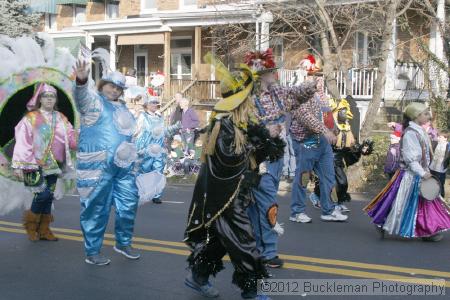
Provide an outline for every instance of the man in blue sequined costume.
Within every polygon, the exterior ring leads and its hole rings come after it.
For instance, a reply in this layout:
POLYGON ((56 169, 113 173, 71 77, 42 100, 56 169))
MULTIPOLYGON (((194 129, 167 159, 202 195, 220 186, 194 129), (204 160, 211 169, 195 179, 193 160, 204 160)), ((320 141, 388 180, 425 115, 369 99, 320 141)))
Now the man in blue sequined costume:
POLYGON ((125 77, 119 72, 107 73, 99 83, 97 92, 88 87, 89 68, 86 62, 78 61, 75 69, 76 75, 76 84, 74 92, 77 108, 81 116, 81 126, 77 158, 77 187, 80 195, 81 207, 80 223, 85 243, 86 263, 96 265, 106 265, 110 263, 109 259, 100 254, 105 230, 108 222, 111 206, 115 206, 115 233, 116 243, 114 250, 130 259, 137 259, 141 256, 131 249, 131 243, 138 201, 138 193, 136 185, 136 173, 134 169, 134 162, 137 157, 136 147, 132 141, 132 136, 135 130, 135 119, 123 102, 119 100, 125 88, 125 77))

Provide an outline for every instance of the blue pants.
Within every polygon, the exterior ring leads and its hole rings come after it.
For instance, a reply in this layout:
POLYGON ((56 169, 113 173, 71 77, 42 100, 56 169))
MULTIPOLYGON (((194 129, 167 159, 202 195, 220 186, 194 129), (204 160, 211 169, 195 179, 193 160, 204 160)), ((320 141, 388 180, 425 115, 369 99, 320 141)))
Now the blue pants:
POLYGON ((259 186, 252 190, 255 201, 248 208, 247 212, 251 221, 258 249, 263 257, 266 259, 271 259, 277 256, 277 249, 278 235, 272 228, 267 216, 267 212, 271 206, 277 203, 277 195, 280 178, 282 174, 283 164, 283 159, 278 159, 280 160, 268 164, 267 168, 268 173, 264 174, 261 179, 259 186))
POLYGON ((306 186, 302 186, 302 175, 313 170, 320 180, 320 201, 323 215, 328 215, 332 213, 334 209, 331 199, 331 192, 335 184, 334 157, 331 146, 327 141, 324 136, 321 136, 317 148, 308 148, 303 144, 293 139, 293 146, 296 158, 296 168, 295 177, 292 190, 291 211, 291 216, 294 216, 299 213, 304 213, 306 208, 305 199, 306 201, 306 186))
MULTIPOLYGON (((138 204, 138 194, 135 181, 137 176, 128 169, 122 169, 112 164, 107 169, 107 171, 103 170, 98 182, 92 186, 96 186, 86 198, 81 197, 81 210, 80 221, 85 243, 85 251, 87 256, 99 254, 100 252, 112 205, 115 207, 115 237, 117 246, 127 246, 131 244, 134 227, 134 223, 138 204)), ((80 181, 78 184, 80 189, 80 181)))
MULTIPOLYGON (((166 158, 166 156, 162 156, 157 158, 151 157, 147 157, 143 162, 141 167, 141 171, 144 173, 148 173, 154 171, 156 171, 162 174, 163 174, 165 166, 166 158)), ((156 198, 161 198, 162 194, 162 193, 156 196, 154 197, 156 198)))
POLYGON ((286 137, 286 144, 284 158, 283 175, 288 176, 294 177, 295 176, 296 162, 295 154, 293 148, 292 142, 292 138, 289 134, 286 137))
POLYGON ((52 203, 54 198, 53 192, 54 192, 57 179, 57 175, 48 175, 50 176, 45 176, 44 180, 46 181, 46 187, 44 191, 39 193, 35 193, 32 203, 31 207, 31 211, 36 214, 50 214, 51 212, 52 203))

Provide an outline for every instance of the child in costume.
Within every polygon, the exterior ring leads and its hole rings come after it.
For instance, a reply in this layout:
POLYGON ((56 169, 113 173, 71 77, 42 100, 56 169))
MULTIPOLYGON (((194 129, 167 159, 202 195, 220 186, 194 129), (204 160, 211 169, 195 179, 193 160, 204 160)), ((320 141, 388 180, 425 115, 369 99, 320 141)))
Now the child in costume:
POLYGON ((450 143, 448 142, 449 132, 446 130, 439 130, 437 136, 436 141, 432 143, 433 145, 434 153, 432 161, 430 167, 431 174, 438 178, 440 183, 441 189, 441 196, 445 198, 445 185, 446 175, 448 168, 450 157, 450 143))
POLYGON ((384 168, 384 172, 391 178, 399 168, 400 156, 400 141, 403 129, 403 127, 400 123, 391 122, 387 124, 389 128, 393 129, 390 135, 390 144, 387 152, 385 164, 384 168))
MULTIPOLYGON (((156 171, 163 174, 167 159, 166 147, 164 143, 167 136, 171 136, 181 127, 180 122, 165 129, 164 119, 158 111, 159 103, 156 97, 151 97, 145 100, 144 105, 144 111, 140 113, 137 119, 137 128, 135 134, 135 142, 139 153, 142 157, 142 161, 140 167, 142 173, 148 173, 154 171, 156 171)), ((152 200, 154 203, 158 204, 162 203, 161 198, 161 194, 155 196, 152 200)))
POLYGON ((76 149, 76 134, 71 124, 64 115, 56 110, 57 100, 57 91, 53 86, 40 82, 36 87, 34 95, 26 106, 29 111, 15 127, 15 144, 11 167, 17 177, 24 181, 25 185, 34 192, 34 196, 31 209, 24 212, 24 226, 31 241, 41 240, 58 241, 48 226, 54 219, 51 211, 55 188, 58 175, 62 174, 65 166, 72 166, 70 150, 76 149))
POLYGON ((223 99, 215 105, 203 147, 203 163, 196 183, 188 217, 188 221, 184 240, 190 248, 192 252, 188 259, 190 272, 185 281, 186 285, 206 297, 218 297, 219 293, 209 282, 209 275, 215 275, 223 268, 222 259, 225 254, 229 255, 234 268, 233 281, 242 291, 241 296, 245 299, 268 299, 264 296, 257 296, 257 280, 267 276, 265 268, 253 234, 253 229, 246 209, 253 199, 251 189, 259 184, 258 165, 266 160, 275 161, 283 156, 284 143, 281 139, 270 136, 268 130, 263 126, 254 124, 255 119, 252 115, 253 103, 250 97, 254 82, 251 70, 245 65, 241 65, 241 75, 235 79, 222 63, 213 60, 212 56, 207 56, 207 60, 213 61, 221 77, 223 99))
POLYGON ((384 237, 384 232, 409 238, 420 237, 425 240, 438 241, 443 237, 441 232, 450 229, 450 210, 439 196, 430 202, 420 195, 419 188, 421 181, 432 176, 429 168, 432 152, 429 136, 422 126, 430 120, 430 114, 428 109, 423 103, 412 103, 406 107, 403 135, 401 141, 401 161, 400 168, 380 194, 364 209, 377 227, 384 237))
POLYGON ((81 209, 80 221, 85 243, 86 263, 96 265, 108 265, 111 261, 100 253, 101 248, 112 204, 115 208, 115 235, 116 243, 114 250, 129 259, 137 259, 141 256, 133 250, 131 246, 135 219, 138 205, 138 191, 136 183, 137 173, 134 169, 134 163, 137 158, 136 145, 131 141, 135 130, 135 119, 126 106, 119 98, 126 88, 124 75, 119 72, 110 72, 105 74, 98 85, 98 90, 91 89, 88 84, 89 68, 85 61, 79 60, 76 65, 76 84, 74 93, 78 111, 81 115, 81 125, 80 138, 77 156, 77 187, 80 195, 81 209))

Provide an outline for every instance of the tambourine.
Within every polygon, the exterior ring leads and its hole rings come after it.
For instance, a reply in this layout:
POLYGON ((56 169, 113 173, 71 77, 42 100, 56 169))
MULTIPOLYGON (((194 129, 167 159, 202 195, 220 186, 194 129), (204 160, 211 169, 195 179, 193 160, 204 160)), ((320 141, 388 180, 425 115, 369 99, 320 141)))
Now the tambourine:
POLYGON ((419 190, 420 188, 420 193, 421 197, 425 199, 425 200, 432 201, 439 197, 440 193, 440 183, 438 179, 433 176, 427 179, 422 179, 420 185, 419 190))

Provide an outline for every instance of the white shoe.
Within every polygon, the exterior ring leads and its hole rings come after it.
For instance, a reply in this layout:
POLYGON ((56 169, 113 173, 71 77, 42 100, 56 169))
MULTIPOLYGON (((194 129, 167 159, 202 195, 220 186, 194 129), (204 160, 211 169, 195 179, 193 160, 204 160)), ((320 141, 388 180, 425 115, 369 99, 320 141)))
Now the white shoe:
POLYGON ((310 223, 312 220, 309 216, 304 213, 299 213, 294 216, 295 217, 290 217, 289 220, 294 222, 301 223, 310 223))
POLYGON ((350 209, 344 205, 342 204, 338 205, 337 204, 336 209, 339 210, 341 212, 350 212, 350 209))
POLYGON ((336 209, 329 215, 321 215, 321 219, 324 221, 341 222, 345 221, 349 218, 348 217, 347 215, 343 215, 338 209, 336 209))

